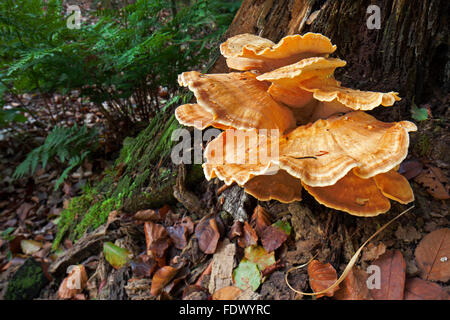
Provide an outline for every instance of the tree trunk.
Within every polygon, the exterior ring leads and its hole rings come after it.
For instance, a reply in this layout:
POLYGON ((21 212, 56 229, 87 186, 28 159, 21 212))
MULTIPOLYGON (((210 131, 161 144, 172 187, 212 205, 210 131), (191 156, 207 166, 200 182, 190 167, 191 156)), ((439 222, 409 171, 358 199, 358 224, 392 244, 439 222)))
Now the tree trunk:
MULTIPOLYGON (((329 37, 338 48, 333 55, 347 61, 347 66, 336 72, 336 77, 346 85, 364 90, 383 91, 397 91, 404 98, 396 109, 395 118, 408 116, 412 100, 417 104, 437 98, 441 102, 447 100, 450 87, 450 63, 448 45, 449 26, 448 22, 449 0, 362 0, 348 1, 326 0, 244 0, 239 10, 227 32, 225 38, 242 33, 256 34, 276 42, 286 35, 293 34, 303 34, 307 32, 319 32, 329 37), (367 8, 371 5, 377 5, 380 9, 380 29, 369 29, 367 22, 374 13, 367 8)), ((212 72, 228 72, 222 57, 216 64, 212 72)), ((438 114, 444 113, 447 108, 441 104, 437 104, 432 112, 438 114)))

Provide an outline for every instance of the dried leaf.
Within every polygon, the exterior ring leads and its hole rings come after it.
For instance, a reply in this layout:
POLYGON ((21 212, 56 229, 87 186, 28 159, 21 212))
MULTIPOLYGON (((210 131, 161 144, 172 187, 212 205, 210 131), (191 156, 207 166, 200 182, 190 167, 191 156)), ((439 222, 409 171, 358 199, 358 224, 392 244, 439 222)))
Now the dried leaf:
POLYGON ((417 176, 423 171, 423 164, 420 162, 416 160, 412 160, 408 161, 405 161, 401 163, 399 168, 398 173, 402 174, 405 178, 409 180, 416 177, 417 176))
POLYGON ((40 242, 33 240, 21 240, 20 243, 21 248, 23 253, 27 255, 31 255, 34 253, 35 253, 40 250, 43 246, 44 245, 40 242))
POLYGON ((362 261, 372 261, 377 259, 386 252, 386 245, 382 242, 381 242, 376 245, 369 243, 366 248, 364 248, 362 256, 362 261))
POLYGON ((263 232, 261 239, 263 247, 269 252, 273 251, 277 249, 287 240, 288 236, 285 231, 279 228, 272 225, 266 227, 263 232))
POLYGON ((261 284, 261 274, 256 264, 245 259, 242 259, 238 267, 233 271, 233 280, 237 287, 245 291, 246 289, 250 288, 255 292, 261 284))
POLYGON ((450 185, 449 181, 439 168, 430 166, 414 179, 416 182, 423 185, 426 188, 428 193, 437 199, 443 200, 450 199, 450 185))
POLYGON ((412 278, 406 280, 405 289, 404 299, 407 300, 449 300, 450 298, 449 294, 441 287, 438 284, 423 280, 419 278, 412 278))
POLYGON ((169 235, 170 238, 174 244, 174 246, 178 249, 182 249, 186 246, 187 242, 188 230, 182 225, 176 225, 171 227, 167 227, 167 231, 169 235))
POLYGON ((434 231, 425 236, 418 245, 415 251, 415 256, 418 266, 422 272, 422 277, 426 280, 440 281, 447 282, 450 278, 450 228, 443 228, 434 231))
POLYGON ((216 250, 218 242, 220 238, 220 232, 219 232, 216 220, 213 218, 209 218, 211 219, 206 219, 202 221, 196 226, 195 231, 196 237, 197 237, 200 250, 206 254, 213 254, 216 250))
POLYGON ((272 252, 268 253, 263 247, 259 246, 250 246, 245 249, 244 253, 245 257, 247 260, 257 264, 258 267, 261 271, 272 265, 276 263, 274 252, 272 252))
POLYGON ((341 284, 341 288, 335 293, 334 298, 338 300, 370 300, 372 299, 366 282, 369 275, 365 271, 361 270, 356 267, 354 267, 347 276, 341 284))
POLYGON ((147 249, 147 255, 151 255, 151 246, 156 240, 163 239, 169 236, 165 228, 161 224, 157 224, 152 222, 145 222, 144 227, 147 249))
POLYGON ((402 300, 404 295, 406 263, 400 251, 396 250, 395 251, 389 250, 386 253, 372 263, 380 268, 380 289, 371 289, 370 292, 372 296, 375 300, 402 300))
POLYGON ((261 237, 264 229, 271 224, 269 215, 264 208, 259 205, 254 209, 254 212, 251 218, 251 226, 255 229, 258 236, 261 237))
POLYGON ((192 220, 189 216, 188 216, 181 218, 180 225, 183 226, 184 226, 187 231, 187 235, 189 236, 190 235, 194 232, 194 224, 192 220))
POLYGON ((134 260, 130 263, 134 278, 150 278, 156 269, 157 265, 156 261, 147 255, 140 255, 134 260))
POLYGON ((158 222, 162 220, 159 214, 155 210, 149 209, 147 210, 143 210, 136 212, 135 216, 134 214, 134 219, 145 221, 158 222))
POLYGON ((58 299, 70 299, 75 297, 76 295, 81 293, 84 288, 86 288, 87 281, 88 279, 84 265, 75 265, 69 267, 68 270, 69 275, 63 280, 58 290, 58 299))
POLYGON ((115 245, 111 242, 105 242, 103 246, 103 251, 105 258, 115 269, 119 269, 128 262, 130 261, 131 256, 131 252, 124 248, 119 247, 115 245))
POLYGON ((258 237, 255 230, 253 229, 247 221, 245 221, 244 224, 243 231, 242 235, 238 238, 238 245, 243 248, 245 248, 249 246, 256 245, 258 240, 258 237))
POLYGON ((237 220, 235 220, 228 234, 228 238, 231 240, 235 238, 236 237, 240 237, 243 233, 243 225, 241 221, 237 220))
POLYGON ((228 286, 218 290, 212 295, 212 299, 215 300, 235 300, 242 292, 243 291, 239 288, 234 286, 228 286))
POLYGON ((291 232, 291 228, 290 224, 286 221, 279 220, 273 224, 271 225, 278 228, 284 232, 289 236, 291 232))
MULTIPOLYGON (((313 260, 308 266, 309 282, 311 287, 314 292, 318 292, 324 290, 328 288, 337 281, 337 273, 333 266, 329 263, 325 264, 322 263, 317 260, 313 260)), ((339 288, 339 285, 323 294, 320 294, 315 297, 319 298, 325 296, 332 297, 339 288)))
POLYGON ((174 278, 178 270, 178 269, 175 268, 170 266, 165 266, 161 268, 153 275, 151 286, 151 292, 150 290, 151 295, 156 296, 160 293, 165 286, 174 278))

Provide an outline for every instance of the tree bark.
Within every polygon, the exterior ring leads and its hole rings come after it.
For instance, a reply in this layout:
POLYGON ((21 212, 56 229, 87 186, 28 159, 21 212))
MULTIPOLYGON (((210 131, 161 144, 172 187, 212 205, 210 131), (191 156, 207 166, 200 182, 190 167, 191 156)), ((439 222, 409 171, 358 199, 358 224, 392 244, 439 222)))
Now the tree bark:
MULTIPOLYGON (((450 1, 446 0, 357 0, 351 1, 323 0, 244 0, 224 38, 243 33, 256 34, 276 42, 286 35, 293 34, 303 34, 307 32, 319 32, 329 37, 338 48, 333 55, 347 61, 347 67, 337 70, 336 77, 345 84, 362 90, 385 91, 397 91, 404 99, 399 105, 399 112, 394 118, 406 117, 409 113, 410 104, 413 100, 417 104, 436 98, 440 101, 448 101, 450 87, 449 30, 448 17, 450 1), (380 9, 381 29, 369 29, 366 23, 372 12, 366 13, 369 5, 377 5, 380 9)), ((211 72, 228 72, 224 59, 220 57, 211 72)), ((433 113, 444 113, 447 107, 438 105, 433 113)))

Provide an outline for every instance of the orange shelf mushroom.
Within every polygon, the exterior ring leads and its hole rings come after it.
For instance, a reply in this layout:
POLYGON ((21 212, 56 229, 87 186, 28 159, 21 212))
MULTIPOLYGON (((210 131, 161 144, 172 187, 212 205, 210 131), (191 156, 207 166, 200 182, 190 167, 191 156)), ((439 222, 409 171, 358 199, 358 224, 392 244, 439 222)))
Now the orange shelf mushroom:
POLYGON ((248 193, 262 201, 277 200, 285 203, 301 201, 303 188, 323 205, 355 215, 366 217, 373 216, 389 211, 391 199, 404 204, 414 200, 413 192, 407 180, 395 171, 398 165, 406 158, 409 144, 409 132, 417 130, 416 126, 408 121, 385 123, 363 112, 379 106, 391 106, 400 99, 395 91, 387 93, 364 91, 342 87, 340 82, 333 75, 336 68, 345 66, 345 61, 327 56, 337 49, 326 36, 308 33, 284 37, 277 45, 269 40, 254 35, 244 34, 233 37, 221 44, 220 48, 230 68, 247 72, 234 72, 226 74, 201 74, 197 72, 185 72, 178 77, 180 85, 187 86, 195 95, 197 103, 179 106, 174 113, 181 124, 203 130, 209 126, 225 130, 207 145, 204 154, 206 161, 203 165, 205 177, 209 180, 217 177, 228 185, 236 183, 248 193), (279 134, 270 136, 260 129, 277 129, 279 134))
POLYGON ((304 35, 292 35, 284 37, 277 45, 270 40, 251 34, 241 34, 230 38, 219 47, 222 54, 227 60, 227 65, 232 69, 243 71, 254 70, 265 72, 287 65, 294 63, 305 58, 314 57, 327 56, 336 50, 336 46, 332 44, 330 39, 320 34, 314 33, 307 33, 304 35))
POLYGON ((292 112, 286 107, 276 102, 267 91, 269 84, 257 80, 255 75, 249 72, 241 73, 217 74, 203 74, 194 71, 182 73, 179 77, 179 84, 188 87, 194 94, 197 99, 197 104, 181 105, 176 111, 175 115, 178 121, 184 125, 193 126, 196 120, 201 122, 200 128, 210 125, 220 128, 229 127, 243 130, 258 129, 277 129, 283 132, 295 126, 295 122, 292 112), (197 114, 199 118, 193 118, 193 113, 197 114))

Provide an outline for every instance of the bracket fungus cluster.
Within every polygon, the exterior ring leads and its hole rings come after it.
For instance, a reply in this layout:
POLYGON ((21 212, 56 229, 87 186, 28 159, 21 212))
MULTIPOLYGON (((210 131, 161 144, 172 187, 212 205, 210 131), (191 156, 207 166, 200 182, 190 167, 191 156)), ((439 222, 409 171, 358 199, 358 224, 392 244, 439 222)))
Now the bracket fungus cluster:
POLYGON ((193 71, 179 75, 179 84, 188 87, 195 95, 198 103, 181 105, 176 109, 175 116, 181 124, 202 130, 210 126, 225 130, 207 145, 205 152, 204 174, 208 180, 217 177, 228 185, 235 183, 244 188, 246 192, 263 201, 274 199, 286 203, 302 200, 301 192, 303 188, 323 205, 355 215, 368 217, 387 212, 390 208, 390 199, 405 204, 414 200, 413 192, 407 180, 395 170, 406 157, 409 144, 409 132, 417 129, 413 123, 406 121, 387 123, 379 121, 364 111, 373 109, 378 106, 391 106, 400 99, 395 92, 386 93, 365 91, 342 87, 340 82, 334 78, 334 69, 347 65, 344 60, 327 57, 337 49, 327 37, 320 34, 308 33, 302 36, 298 35, 287 36, 278 43, 250 34, 243 34, 230 38, 219 46, 229 67, 238 71, 224 74, 203 74, 193 71))

